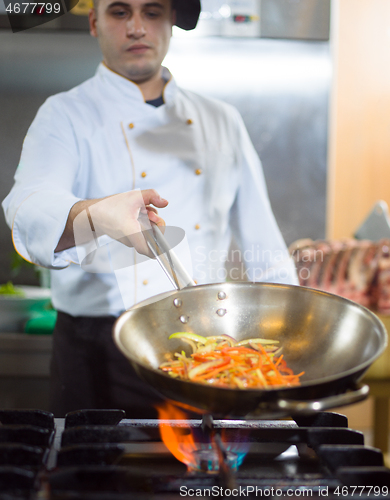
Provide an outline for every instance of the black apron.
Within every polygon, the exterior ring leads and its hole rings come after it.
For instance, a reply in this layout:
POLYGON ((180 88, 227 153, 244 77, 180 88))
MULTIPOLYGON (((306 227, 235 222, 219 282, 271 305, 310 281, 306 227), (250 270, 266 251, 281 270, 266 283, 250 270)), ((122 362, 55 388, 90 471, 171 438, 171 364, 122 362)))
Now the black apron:
POLYGON ((112 329, 116 318, 111 316, 101 317, 75 317, 59 311, 53 335, 53 348, 51 368, 50 402, 51 410, 56 417, 64 417, 67 412, 82 409, 125 409, 127 418, 157 418, 157 412, 153 406, 163 401, 149 386, 139 379, 129 362, 116 347, 112 338, 112 329))

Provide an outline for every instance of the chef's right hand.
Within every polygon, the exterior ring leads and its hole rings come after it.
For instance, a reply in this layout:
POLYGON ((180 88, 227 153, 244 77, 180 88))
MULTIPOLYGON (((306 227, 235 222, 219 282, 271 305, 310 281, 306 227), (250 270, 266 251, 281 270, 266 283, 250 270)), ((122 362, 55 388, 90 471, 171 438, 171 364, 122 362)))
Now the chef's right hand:
POLYGON ((158 216, 157 211, 154 207, 161 208, 167 206, 168 201, 164 199, 154 189, 130 191, 98 199, 81 200, 73 205, 69 213, 64 230, 54 251, 59 252, 78 245, 82 245, 102 235, 107 235, 114 239, 118 240, 128 246, 133 246, 140 253, 151 256, 141 230, 138 218, 141 212, 147 213, 149 219, 161 227, 165 226, 164 220, 158 216))
MULTIPOLYGON (((158 212, 152 205, 159 208, 164 208, 168 205, 168 201, 161 198, 157 191, 153 189, 143 190, 141 192, 149 220, 153 222, 158 226, 163 228, 166 225, 164 219, 158 216, 158 212)), ((141 213, 143 213, 143 209, 141 207, 141 213)))
POLYGON ((105 234, 118 241, 130 247, 134 247, 139 253, 151 256, 150 252, 142 233, 143 228, 140 224, 139 219, 140 214, 147 214, 150 221, 161 227, 165 227, 165 221, 159 216, 155 207, 159 208, 163 208, 168 205, 168 201, 162 198, 156 190, 151 189, 141 191, 136 190, 118 194, 99 200, 87 208, 87 212, 91 227, 95 232, 97 237, 105 234))

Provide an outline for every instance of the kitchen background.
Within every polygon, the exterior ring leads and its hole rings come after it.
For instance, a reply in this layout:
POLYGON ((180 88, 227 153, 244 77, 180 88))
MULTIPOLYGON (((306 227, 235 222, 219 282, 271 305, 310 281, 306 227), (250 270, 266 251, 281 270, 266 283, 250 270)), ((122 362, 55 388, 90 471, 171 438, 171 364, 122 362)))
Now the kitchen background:
MULTIPOLYGON (((234 105, 240 110, 255 146, 262 159, 272 204, 279 224, 288 244, 302 236, 321 238, 325 236, 326 187, 328 109, 331 69, 329 38, 330 14, 330 0, 292 2, 283 0, 231 2, 231 7, 222 0, 204 0, 202 18, 194 34, 176 30, 169 53, 165 62, 183 87, 220 98, 234 105), (231 12, 253 17, 252 21, 233 23, 231 12)), ((0 120, 1 140, 1 169, 0 198, 4 198, 11 187, 24 136, 40 104, 50 95, 71 88, 94 74, 101 57, 96 39, 89 36, 86 17, 70 14, 35 29, 17 33, 4 29, 0 32, 1 54, 0 100, 2 112, 0 120), (59 24, 67 17, 85 21, 85 29, 66 30, 59 24)), ((9 230, 1 217, 1 262, 6 263, 13 248, 9 230)), ((0 283, 9 280, 9 267, 0 266, 0 283)))
MULTIPOLYGON (((204 0, 201 21, 193 34, 175 30, 170 52, 165 61, 181 86, 222 99, 235 105, 242 114, 253 142, 262 160, 272 206, 288 245, 299 238, 335 238, 350 237, 378 199, 390 201, 390 2, 385 0, 204 0)), ((97 42, 88 33, 83 0, 74 11, 40 27, 12 34, 0 0, 0 199, 4 198, 11 187, 24 136, 38 108, 49 95, 66 90, 92 76, 101 58, 97 42)), ((11 407, 18 405, 44 407, 46 403, 48 361, 50 353, 50 337, 10 337, 5 334, 0 352, 1 379, 0 406, 11 407)), ((9 229, 0 216, 0 284, 12 279, 16 283, 36 286, 40 282, 33 269, 23 267, 16 277, 11 270, 13 248, 9 229)), ((357 406, 350 412, 351 426, 367 428, 372 424, 372 399, 357 406)), ((386 392, 381 399, 381 413, 389 411, 386 392)))

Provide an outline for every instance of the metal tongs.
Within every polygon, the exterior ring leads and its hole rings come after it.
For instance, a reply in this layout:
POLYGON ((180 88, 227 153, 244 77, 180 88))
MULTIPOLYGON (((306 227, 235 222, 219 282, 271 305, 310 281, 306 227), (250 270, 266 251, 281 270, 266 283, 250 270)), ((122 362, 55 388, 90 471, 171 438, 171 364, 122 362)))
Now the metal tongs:
POLYGON ((152 254, 158 262, 171 282, 174 287, 179 290, 191 286, 195 286, 196 284, 183 266, 160 229, 154 222, 150 221, 146 214, 141 214, 138 219, 142 228, 143 235, 152 254))

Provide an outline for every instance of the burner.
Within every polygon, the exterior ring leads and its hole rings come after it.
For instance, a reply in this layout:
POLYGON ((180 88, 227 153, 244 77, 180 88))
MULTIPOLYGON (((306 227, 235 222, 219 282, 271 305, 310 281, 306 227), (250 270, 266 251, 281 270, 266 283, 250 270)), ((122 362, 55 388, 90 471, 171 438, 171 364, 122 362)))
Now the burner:
MULTIPOLYGON (((217 449, 213 448, 203 449, 195 450, 193 453, 194 462, 188 466, 190 471, 194 472, 199 471, 213 473, 218 473, 220 469, 220 454, 217 449)), ((225 451, 225 455, 224 460, 228 468, 235 472, 237 471, 238 467, 238 459, 237 454, 233 453, 234 452, 225 451)))
POLYGON ((191 455, 194 461, 188 467, 176 459, 160 439, 160 421, 125 419, 121 410, 85 410, 68 414, 66 419, 56 419, 42 411, 0 411, 0 498, 10 500, 124 500, 132 498, 148 500, 178 500, 184 496, 238 496, 233 491, 250 498, 262 496, 304 496, 339 498, 346 497, 359 499, 388 496, 390 485, 390 470, 383 465, 383 456, 380 450, 365 446, 362 433, 349 429, 345 416, 326 412, 293 420, 268 421, 248 420, 214 420, 208 414, 201 419, 186 419, 164 420, 163 425, 175 430, 181 440, 191 437, 191 455))

